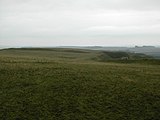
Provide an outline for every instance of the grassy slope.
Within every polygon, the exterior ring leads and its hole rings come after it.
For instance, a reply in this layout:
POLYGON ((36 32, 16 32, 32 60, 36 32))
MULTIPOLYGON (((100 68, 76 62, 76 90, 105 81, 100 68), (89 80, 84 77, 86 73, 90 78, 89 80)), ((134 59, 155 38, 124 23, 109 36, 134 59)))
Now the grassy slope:
POLYGON ((96 62, 93 58, 99 56, 99 51, 94 51, 63 49, 48 49, 50 50, 34 49, 22 49, 20 50, 6 50, 0 51, 0 118, 6 120, 23 119, 36 120, 34 119, 53 120, 101 120, 158 120, 160 117, 159 113, 160 111, 160 70, 159 61, 152 62, 152 60, 145 62, 146 64, 140 64, 143 62, 132 62, 132 64, 117 63, 109 62, 96 62))

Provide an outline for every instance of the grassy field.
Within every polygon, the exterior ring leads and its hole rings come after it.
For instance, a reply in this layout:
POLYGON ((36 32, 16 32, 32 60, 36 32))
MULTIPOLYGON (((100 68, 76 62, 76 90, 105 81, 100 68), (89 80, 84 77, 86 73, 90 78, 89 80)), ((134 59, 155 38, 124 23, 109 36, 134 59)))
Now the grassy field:
POLYGON ((115 57, 117 53, 113 53, 113 54, 101 51, 82 50, 70 49, 33 49, 15 49, 1 50, 0 53, 0 119, 3 120, 160 120, 160 60, 147 59, 148 56, 135 54, 123 53, 119 52, 118 57, 115 57), (125 56, 132 58, 128 60, 120 60, 121 57, 127 57, 125 56), (119 56, 120 53, 123 56, 119 56))

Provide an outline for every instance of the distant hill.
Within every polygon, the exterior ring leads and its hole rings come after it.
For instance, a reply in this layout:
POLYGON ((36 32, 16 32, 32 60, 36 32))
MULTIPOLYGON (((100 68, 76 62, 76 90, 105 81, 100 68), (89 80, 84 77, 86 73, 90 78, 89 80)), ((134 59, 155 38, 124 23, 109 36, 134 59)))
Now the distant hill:
POLYGON ((91 46, 87 47, 77 47, 83 49, 97 50, 112 51, 120 51, 127 52, 136 53, 140 53, 148 55, 153 57, 157 59, 160 59, 160 47, 148 46, 144 46, 138 47, 140 46, 130 47, 108 47, 94 46, 91 46))
POLYGON ((73 61, 77 61, 81 60, 86 61, 102 61, 104 62, 110 60, 135 60, 146 59, 150 59, 153 57, 140 53, 136 53, 125 51, 116 51, 98 50, 84 49, 66 48, 8 48, 10 49, 5 49, 1 50, 0 54, 11 55, 17 57, 17 56, 22 57, 27 57, 32 58, 36 57, 45 59, 49 60, 60 59, 58 60, 73 61))
POLYGON ((130 48, 129 51, 137 53, 143 53, 147 55, 153 56, 155 58, 159 58, 160 60, 160 48, 149 46, 142 46, 144 47, 140 47, 130 48))
MULTIPOLYGON (((34 49, 39 50, 37 49, 49 50, 54 49, 54 50, 59 48, 60 49, 78 49, 85 50, 83 49, 88 50, 93 50, 113 52, 122 52, 133 53, 131 54, 135 53, 144 54, 147 56, 152 56, 153 58, 160 59, 160 47, 148 46, 143 46, 127 47, 113 47, 97 46, 84 46, 86 47, 82 46, 60 46, 58 47, 54 47, 38 48, 31 47, 29 48, 22 48, 25 49, 34 49)), ((0 49, 10 48, 9 47, 5 46, 0 46, 0 49)))

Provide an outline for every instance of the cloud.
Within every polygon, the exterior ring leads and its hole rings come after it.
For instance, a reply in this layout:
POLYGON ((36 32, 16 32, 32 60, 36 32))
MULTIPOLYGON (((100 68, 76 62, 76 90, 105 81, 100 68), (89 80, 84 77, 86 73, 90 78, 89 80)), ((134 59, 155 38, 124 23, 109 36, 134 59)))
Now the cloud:
MULTIPOLYGON (((131 40, 136 37, 136 39, 142 39, 145 44, 146 40, 146 43, 153 38, 152 40, 160 42, 160 36, 159 38, 160 30, 160 0, 96 0, 57 0, 6 0, 0 0, 0 44, 11 44, 15 43, 23 45, 24 44, 34 44, 37 40, 40 44, 44 43, 50 45, 49 43, 55 44, 59 44, 64 43, 64 45, 69 44, 91 44, 93 39, 94 43, 99 44, 101 40, 107 44, 107 40, 112 39, 109 44, 116 44, 111 42, 114 40, 118 42, 118 38, 123 41, 124 38, 131 40), (9 41, 14 41, 13 43, 9 41)), ((157 44, 157 42, 150 41, 150 44, 157 44)))
POLYGON ((107 34, 105 35, 112 34, 116 34, 114 35, 119 34, 117 35, 122 34, 127 34, 125 35, 130 34, 156 34, 154 35, 159 34, 160 36, 160 24, 156 25, 142 26, 96 26, 90 27, 84 30, 84 31, 89 32, 93 32, 95 34, 107 34))
POLYGON ((105 10, 129 10, 160 10, 160 1, 158 0, 88 0, 90 1, 82 0, 43 0, 6 0, 2 0, 0 1, 1 5, 1 11, 2 9, 4 10, 11 11, 13 10, 21 12, 28 11, 28 12, 39 11, 41 10, 44 11, 68 10, 89 10, 87 9, 94 10, 100 9, 105 10))

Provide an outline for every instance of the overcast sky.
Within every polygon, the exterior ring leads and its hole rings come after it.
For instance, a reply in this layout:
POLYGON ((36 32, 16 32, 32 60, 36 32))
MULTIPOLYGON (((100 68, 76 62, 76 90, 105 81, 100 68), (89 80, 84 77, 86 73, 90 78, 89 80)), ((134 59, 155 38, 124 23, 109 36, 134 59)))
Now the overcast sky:
POLYGON ((151 45, 160 46, 160 0, 0 0, 0 45, 7 46, 64 46, 81 45, 89 46, 87 45, 116 46, 123 46, 146 45, 151 45))

